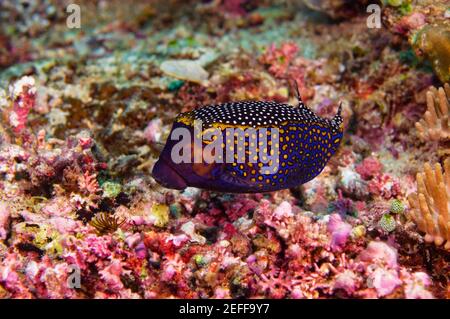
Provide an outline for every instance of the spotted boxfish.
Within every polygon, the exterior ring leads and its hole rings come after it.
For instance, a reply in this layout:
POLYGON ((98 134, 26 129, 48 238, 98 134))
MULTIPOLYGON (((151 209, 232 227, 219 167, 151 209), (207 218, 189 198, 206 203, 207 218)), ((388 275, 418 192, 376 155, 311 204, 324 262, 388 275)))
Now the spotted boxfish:
POLYGON ((341 105, 339 105, 337 113, 332 119, 321 118, 304 104, 297 89, 298 106, 268 101, 242 101, 203 106, 192 111, 179 114, 175 120, 166 143, 153 169, 152 174, 156 181, 164 187, 181 190, 189 186, 221 192, 244 193, 269 192, 298 186, 311 180, 321 172, 333 154, 337 151, 343 136, 343 120, 341 116, 341 105))

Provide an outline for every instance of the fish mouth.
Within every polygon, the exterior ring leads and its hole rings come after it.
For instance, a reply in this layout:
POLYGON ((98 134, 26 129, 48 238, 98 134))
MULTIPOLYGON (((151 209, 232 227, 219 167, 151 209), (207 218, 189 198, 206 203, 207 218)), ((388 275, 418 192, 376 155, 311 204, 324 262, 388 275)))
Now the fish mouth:
POLYGON ((160 158, 156 163, 153 168, 152 172, 152 176, 157 182, 159 184, 166 188, 181 190, 185 189, 187 187, 187 183, 169 163, 160 158))

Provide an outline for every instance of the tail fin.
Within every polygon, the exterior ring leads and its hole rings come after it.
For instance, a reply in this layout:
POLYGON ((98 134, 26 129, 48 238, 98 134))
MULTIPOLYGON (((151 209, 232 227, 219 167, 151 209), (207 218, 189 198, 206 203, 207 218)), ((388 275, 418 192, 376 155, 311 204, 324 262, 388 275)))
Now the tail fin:
POLYGON ((339 131, 342 123, 343 123, 343 119, 341 115, 342 111, 342 102, 340 102, 337 113, 332 119, 331 122, 332 128, 338 131, 339 131))

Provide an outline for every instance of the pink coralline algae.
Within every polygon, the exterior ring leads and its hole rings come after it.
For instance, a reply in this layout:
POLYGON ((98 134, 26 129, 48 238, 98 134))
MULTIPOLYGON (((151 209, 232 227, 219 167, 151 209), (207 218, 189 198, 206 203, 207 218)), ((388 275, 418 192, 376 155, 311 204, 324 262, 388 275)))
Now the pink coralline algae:
POLYGON ((337 214, 331 215, 327 226, 328 230, 331 234, 332 239, 331 240, 331 248, 334 250, 338 250, 345 245, 352 229, 351 225, 342 221, 341 216, 337 214))
POLYGON ((383 175, 378 175, 371 179, 368 185, 369 192, 376 196, 380 196, 386 199, 394 198, 403 194, 403 190, 402 189, 399 181, 395 178, 387 174, 381 174, 383 175))
POLYGON ((360 164, 355 167, 355 171, 365 180, 367 181, 367 189, 372 195, 376 196, 380 196, 386 199, 394 198, 403 194, 403 191, 400 184, 399 180, 389 174, 383 172, 383 166, 378 159, 371 157, 366 157, 360 164))
POLYGON ((0 202, 0 238, 1 240, 5 240, 7 236, 7 233, 9 226, 11 216, 11 212, 9 207, 7 203, 3 202, 0 202))
POLYGON ((403 34, 407 34, 416 30, 420 28, 426 24, 426 16, 421 13, 415 12, 413 13, 405 16, 399 20, 397 24, 394 25, 393 30, 398 33, 403 34))
POLYGON ((314 95, 314 90, 306 85, 305 78, 308 73, 316 72, 319 73, 322 66, 321 61, 311 60, 303 57, 297 56, 300 50, 296 43, 290 42, 284 42, 278 47, 274 44, 267 48, 263 54, 259 57, 259 61, 268 67, 268 71, 275 77, 281 79, 293 80, 297 82, 302 95, 303 100, 306 100, 310 98, 314 95))
POLYGON ((151 121, 150 121, 145 129, 143 134, 147 141, 151 144, 156 142, 160 142, 161 137, 162 133, 162 123, 161 119, 155 119, 151 121))
POLYGON ((417 272, 412 274, 405 273, 404 275, 406 283, 405 292, 405 297, 408 299, 434 299, 434 298, 431 292, 427 290, 432 284, 430 277, 426 273, 422 272, 417 272))
POLYGON ((83 192, 87 194, 94 194, 99 192, 100 190, 99 185, 96 178, 96 174, 95 173, 91 173, 88 171, 86 171, 79 177, 78 182, 79 189, 83 192))
POLYGON ((393 292, 396 287, 403 283, 399 278, 397 260, 397 254, 395 250, 383 242, 371 242, 366 249, 359 255, 359 259, 366 264, 366 272, 368 276, 368 286, 375 288, 378 296, 381 297, 388 295, 393 292))
POLYGON ((225 0, 221 1, 221 6, 225 12, 227 12, 234 15, 245 15, 246 13, 245 9, 243 7, 246 1, 244 0, 225 0))
POLYGON ((432 293, 426 289, 430 286, 430 280, 428 276, 421 272, 411 273, 404 267, 398 264, 398 256, 396 250, 384 242, 371 241, 365 250, 361 252, 357 259, 361 264, 367 277, 367 287, 375 289, 377 297, 384 297, 396 293, 400 293, 404 294, 406 298, 421 298, 428 299, 433 298, 432 293))
POLYGON ((345 271, 341 273, 336 276, 334 284, 333 289, 337 290, 340 289, 344 290, 348 295, 351 295, 355 293, 357 289, 360 285, 360 278, 353 271, 349 270, 345 270, 345 271))
POLYGON ((296 56, 299 50, 296 44, 287 42, 283 43, 278 49, 273 43, 260 58, 261 62, 269 66, 269 71, 277 77, 283 78, 287 75, 288 69, 296 56))
POLYGON ((382 297, 392 293, 395 288, 403 282, 398 278, 397 270, 390 270, 382 268, 377 268, 372 272, 371 272, 368 278, 370 281, 370 285, 375 288, 379 297, 382 297))
POLYGON ((394 248, 390 247, 390 246, 383 242, 378 242, 372 241, 374 242, 370 242, 366 249, 360 254, 359 259, 364 262, 376 264, 389 267, 388 268, 397 268, 397 254, 394 248))
POLYGON ((362 163, 355 168, 356 172, 360 174, 363 179, 367 180, 371 178, 372 177, 379 175, 382 170, 382 165, 376 158, 368 157, 363 160, 362 163))
POLYGON ((12 104, 5 113, 6 116, 8 116, 9 123, 11 127, 15 133, 21 133, 25 127, 30 110, 34 107, 35 102, 36 92, 35 82, 34 78, 29 76, 25 76, 17 81, 9 87, 9 93, 10 103, 12 104))
MULTIPOLYGON (((72 299, 115 298, 257 299, 268 298, 305 299, 340 298, 439 299, 450 298, 448 251, 442 241, 448 236, 449 180, 441 166, 450 166, 448 115, 450 107, 450 86, 442 82, 449 73, 448 1, 382 1, 382 28, 368 30, 367 1, 326 0, 286 1, 221 0, 207 1, 133 1, 133 7, 124 1, 80 1, 83 24, 82 32, 67 27, 66 1, 15 1, 0 1, 0 15, 9 25, 0 32, 0 298, 72 299), (271 101, 296 105, 295 80, 306 106, 323 118, 332 118, 341 103, 344 132, 340 147, 314 179, 298 187, 265 193, 221 193, 190 187, 181 191, 165 188, 151 174, 177 115, 207 105, 244 101, 271 101), (311 8, 331 16, 333 24, 312 12, 311 8), (169 73, 165 64, 181 68, 169 73)), ((318 122, 307 146, 292 143, 297 135, 307 138, 301 124, 284 133, 282 144, 292 161, 279 161, 279 171, 268 176, 276 186, 282 176, 292 173, 299 154, 312 159, 329 138, 318 122)), ((222 178, 221 166, 193 165, 195 173, 222 178)), ((235 179, 239 184, 253 173, 235 179)), ((216 121, 212 126, 229 127, 216 121)))

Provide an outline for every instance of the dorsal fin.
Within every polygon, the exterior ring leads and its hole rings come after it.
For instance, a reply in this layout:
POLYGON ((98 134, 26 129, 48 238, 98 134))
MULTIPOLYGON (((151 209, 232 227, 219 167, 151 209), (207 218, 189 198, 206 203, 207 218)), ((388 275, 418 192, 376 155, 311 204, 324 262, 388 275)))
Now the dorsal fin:
POLYGON ((299 90, 297 81, 294 79, 290 80, 292 81, 294 87, 295 93, 298 103, 297 108, 306 110, 310 111, 308 107, 306 106, 302 100, 299 90))
POLYGON ((342 100, 339 104, 338 109, 336 116, 337 116, 341 117, 342 109, 342 100))
POLYGON ((294 79, 292 79, 292 80, 294 87, 295 93, 298 103, 298 107, 304 106, 304 104, 301 97, 299 90, 297 81, 294 79))

